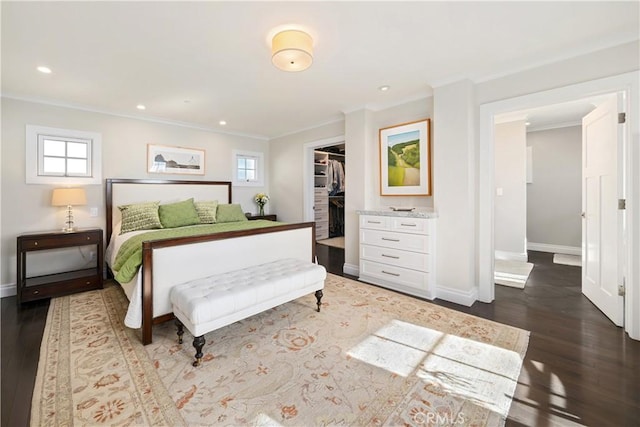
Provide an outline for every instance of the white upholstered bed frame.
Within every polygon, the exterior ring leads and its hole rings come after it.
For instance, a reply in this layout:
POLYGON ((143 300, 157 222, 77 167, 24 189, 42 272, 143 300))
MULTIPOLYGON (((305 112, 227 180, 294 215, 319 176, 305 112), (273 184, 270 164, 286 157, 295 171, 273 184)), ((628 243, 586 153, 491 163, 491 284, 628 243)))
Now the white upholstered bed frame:
MULTIPOLYGON (((249 230, 143 242, 143 262, 141 270, 142 330, 142 341, 145 345, 152 342, 152 325, 173 318, 169 294, 171 287, 183 282, 273 261, 284 258, 294 258, 312 262, 315 258, 315 223, 307 222, 249 230)), ((231 203, 231 182, 207 181, 148 180, 124 179, 108 179, 106 183, 107 229, 107 246, 110 240, 112 231, 121 218, 118 205, 158 200, 162 203, 171 203, 192 197, 196 200, 217 200, 221 203, 231 203)))

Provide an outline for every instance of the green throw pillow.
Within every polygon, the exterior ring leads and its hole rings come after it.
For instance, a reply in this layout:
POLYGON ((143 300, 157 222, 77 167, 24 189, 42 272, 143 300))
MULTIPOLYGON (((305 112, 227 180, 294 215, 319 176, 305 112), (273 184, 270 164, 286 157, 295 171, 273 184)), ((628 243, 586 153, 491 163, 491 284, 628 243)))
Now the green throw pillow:
POLYGON ((159 217, 158 210, 159 202, 148 202, 146 203, 142 203, 119 206, 118 207, 121 212, 122 218, 121 229, 120 234, 133 231, 149 229, 154 229, 163 228, 159 217))
POLYGON ((220 204, 217 208, 216 217, 217 223, 233 222, 242 221, 248 221, 239 204, 220 204))
POLYGON ((164 229, 165 228, 173 228, 198 224, 200 223, 200 219, 192 198, 179 202, 160 205, 158 210, 160 221, 164 229))
POLYGON ((197 213, 202 224, 211 224, 216 223, 216 215, 218 204, 217 199, 212 201, 197 201, 194 203, 196 208, 197 213))

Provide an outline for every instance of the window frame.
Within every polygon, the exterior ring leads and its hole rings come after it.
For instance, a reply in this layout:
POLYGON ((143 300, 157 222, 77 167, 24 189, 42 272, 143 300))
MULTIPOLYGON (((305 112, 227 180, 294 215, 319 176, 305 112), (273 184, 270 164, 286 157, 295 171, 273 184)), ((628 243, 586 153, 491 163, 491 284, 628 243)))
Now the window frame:
POLYGON ((101 153, 101 134, 93 132, 57 128, 34 125, 26 125, 26 184, 55 184, 78 185, 100 185, 102 180, 101 153), (87 174, 76 174, 67 172, 66 161, 72 157, 67 156, 65 147, 65 174, 43 174, 42 170, 45 158, 43 149, 46 138, 53 140, 62 140, 66 143, 73 142, 87 143, 87 174))
POLYGON ((239 150, 233 150, 232 157, 233 185, 240 186, 264 186, 264 153, 239 150), (238 177, 239 168, 238 167, 238 160, 243 159, 256 159, 256 178, 253 180, 240 180, 238 177))

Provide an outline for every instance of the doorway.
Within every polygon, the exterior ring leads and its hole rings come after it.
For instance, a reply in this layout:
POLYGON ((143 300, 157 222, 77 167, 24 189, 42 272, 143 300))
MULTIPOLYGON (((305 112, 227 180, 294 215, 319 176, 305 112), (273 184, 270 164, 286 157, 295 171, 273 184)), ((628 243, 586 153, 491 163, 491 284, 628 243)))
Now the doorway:
MULTIPOLYGON (((478 296, 480 301, 489 302, 495 299, 494 274, 495 251, 494 240, 494 154, 493 133, 494 119, 499 114, 539 107, 544 105, 561 103, 588 97, 620 92, 624 94, 626 111, 635 111, 638 105, 636 95, 638 87, 638 71, 618 76, 593 81, 481 105, 480 109, 479 180, 479 226, 478 275, 479 279, 478 296)), ((638 237, 632 233, 632 227, 627 227, 618 237, 619 241, 629 243, 621 250, 621 257, 626 261, 623 273, 626 278, 627 286, 633 286, 626 291, 632 293, 636 298, 626 298, 626 329, 632 338, 640 339, 640 302, 637 278, 640 274, 638 267, 628 264, 633 256, 638 256, 638 237)), ((638 174, 638 152, 633 152, 633 157, 624 159, 624 167, 620 172, 620 178, 625 184, 624 192, 635 196, 638 192, 637 183, 633 183, 631 178, 638 174)), ((634 121, 627 126, 627 140, 623 150, 629 154, 630 135, 637 133, 638 124, 634 121)), ((627 215, 632 216, 629 211, 630 203, 627 203, 627 215)), ((638 202, 633 200, 633 207, 638 202)))
POLYGON ((316 222, 316 241, 326 245, 344 249, 344 206, 346 194, 346 146, 343 136, 311 142, 304 145, 305 154, 304 159, 304 220, 316 222))

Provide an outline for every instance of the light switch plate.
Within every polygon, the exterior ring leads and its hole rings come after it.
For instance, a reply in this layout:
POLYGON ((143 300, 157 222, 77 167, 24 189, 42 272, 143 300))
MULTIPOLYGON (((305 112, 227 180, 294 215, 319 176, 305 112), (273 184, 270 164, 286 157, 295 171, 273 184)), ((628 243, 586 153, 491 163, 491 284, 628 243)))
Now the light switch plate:
POLYGON ((98 208, 96 207, 91 207, 90 210, 90 217, 97 217, 98 215, 98 208))

